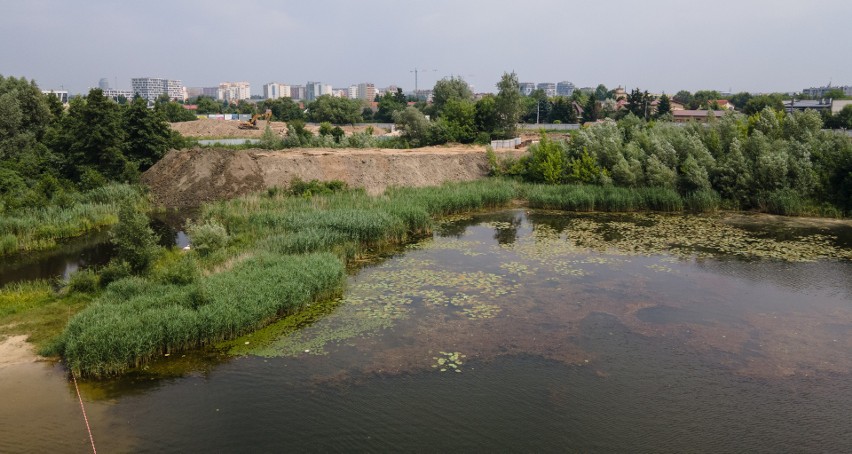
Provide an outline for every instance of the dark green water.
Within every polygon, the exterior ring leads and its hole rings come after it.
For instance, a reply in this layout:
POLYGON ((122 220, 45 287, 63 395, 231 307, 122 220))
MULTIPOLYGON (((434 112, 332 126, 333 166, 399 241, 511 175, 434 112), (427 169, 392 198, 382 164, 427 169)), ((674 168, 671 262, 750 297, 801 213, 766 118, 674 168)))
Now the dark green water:
MULTIPOLYGON (((515 210, 478 216, 445 225, 437 236, 352 276, 343 302, 327 306, 315 322, 292 333, 280 325, 233 342, 230 356, 223 350, 165 359, 144 372, 113 381, 82 383, 96 444, 101 452, 255 452, 284 451, 303 452, 852 452, 852 361, 852 261, 820 258, 810 262, 789 243, 771 243, 771 227, 758 232, 770 243, 753 243, 755 250, 799 258, 794 261, 710 251, 704 242, 688 249, 692 237, 733 233, 700 220, 691 230, 653 229, 660 225, 696 221, 677 217, 569 215, 515 210)), ((0 411, 0 452, 85 451, 88 441, 76 399, 59 366, 35 364, 18 376, 0 369, 0 394, 13 397, 0 411)), ((844 252, 851 231, 840 229, 824 244, 844 252)))

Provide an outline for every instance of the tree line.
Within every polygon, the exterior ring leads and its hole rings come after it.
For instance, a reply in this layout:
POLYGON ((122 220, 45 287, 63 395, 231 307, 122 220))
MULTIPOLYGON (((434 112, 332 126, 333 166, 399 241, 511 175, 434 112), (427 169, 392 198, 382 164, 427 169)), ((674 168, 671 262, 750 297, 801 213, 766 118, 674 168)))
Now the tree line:
POLYGON ((751 116, 732 113, 706 124, 694 123, 682 125, 666 122, 645 121, 631 113, 617 122, 608 120, 572 133, 570 141, 553 141, 542 135, 541 142, 530 147, 530 154, 519 160, 494 163, 495 173, 518 176, 530 181, 545 183, 579 183, 631 187, 660 187, 676 190, 683 195, 697 194, 722 200, 726 207, 737 209, 756 209, 784 214, 841 215, 852 211, 852 140, 842 134, 823 130, 821 115, 813 111, 787 113, 768 107, 751 116))
POLYGON ((55 95, 42 93, 36 84, 23 78, 0 76, 0 213, 22 207, 34 207, 70 203, 69 193, 101 187, 109 182, 135 182, 140 174, 159 160, 168 149, 184 146, 183 137, 170 129, 167 119, 169 109, 174 109, 170 102, 159 101, 154 109, 149 109, 147 100, 137 97, 122 105, 104 96, 100 89, 93 89, 85 96, 72 98, 66 109, 55 95))

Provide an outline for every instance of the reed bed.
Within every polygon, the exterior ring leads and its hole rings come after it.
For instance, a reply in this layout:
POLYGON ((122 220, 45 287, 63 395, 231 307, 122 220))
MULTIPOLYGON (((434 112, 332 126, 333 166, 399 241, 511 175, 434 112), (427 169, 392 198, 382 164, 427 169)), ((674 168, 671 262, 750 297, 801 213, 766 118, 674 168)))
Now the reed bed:
POLYGON ((113 184, 92 190, 86 193, 76 195, 70 205, 65 207, 52 205, 47 207, 16 210, 12 212, 0 214, 0 255, 30 250, 42 250, 52 248, 60 241, 82 235, 90 231, 115 224, 118 220, 117 214, 119 204, 125 201, 130 201, 140 205, 144 203, 144 197, 139 189, 128 185, 113 184))
POLYGON ((522 194, 532 208, 538 208, 585 212, 598 211, 609 212, 652 211, 671 212, 682 211, 685 205, 683 198, 673 190, 662 188, 626 188, 607 186, 577 185, 525 185, 522 190, 522 194))
POLYGON ((328 252, 308 255, 293 255, 263 254, 248 259, 223 272, 209 276, 189 286, 161 283, 140 277, 130 277, 114 282, 94 304, 72 318, 54 348, 64 356, 72 373, 96 376, 119 374, 133 367, 138 367, 159 356, 202 346, 221 340, 230 339, 262 327, 281 315, 293 312, 311 302, 332 296, 341 290, 345 275, 343 262, 328 252))

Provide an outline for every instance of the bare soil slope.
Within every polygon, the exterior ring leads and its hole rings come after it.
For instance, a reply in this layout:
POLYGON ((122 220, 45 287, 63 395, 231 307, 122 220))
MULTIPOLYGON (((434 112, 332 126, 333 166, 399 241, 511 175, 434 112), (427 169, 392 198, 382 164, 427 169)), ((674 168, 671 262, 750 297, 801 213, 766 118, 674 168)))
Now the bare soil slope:
MULTIPOLYGON (((434 147, 412 150, 363 149, 296 149, 279 151, 200 148, 171 151, 160 161, 142 175, 142 180, 150 189, 156 203, 169 207, 184 207, 197 206, 204 202, 231 198, 275 186, 287 186, 294 177, 307 181, 315 179, 323 181, 341 180, 353 187, 361 187, 374 194, 380 193, 390 186, 425 186, 438 185, 447 181, 467 181, 485 177, 489 171, 484 147, 434 147)), ((501 156, 518 156, 524 152, 512 150, 497 154, 501 156)))

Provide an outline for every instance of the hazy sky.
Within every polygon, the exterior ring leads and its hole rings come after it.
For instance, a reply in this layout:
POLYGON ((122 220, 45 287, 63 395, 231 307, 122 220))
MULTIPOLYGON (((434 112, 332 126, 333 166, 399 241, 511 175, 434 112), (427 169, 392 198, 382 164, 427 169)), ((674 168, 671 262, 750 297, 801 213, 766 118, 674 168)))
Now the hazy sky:
POLYGON ((64 88, 72 92, 84 92, 107 76, 112 87, 130 89, 130 77, 162 77, 182 80, 186 86, 213 86, 222 81, 251 81, 253 94, 260 94, 262 84, 273 81, 300 85, 311 79, 341 87, 368 81, 379 87, 395 84, 413 90, 413 68, 429 69, 420 75, 419 88, 429 88, 440 78, 459 74, 481 92, 493 90, 503 71, 516 71, 521 81, 542 82, 572 81, 577 86, 639 87, 653 92, 706 89, 742 91, 795 91, 825 84, 852 85, 852 0, 611 0, 607 1, 535 0, 320 0, 293 2, 266 0, 154 0, 130 2, 98 0, 74 1, 25 0, 4 2, 0 37, 0 75, 33 78, 44 88, 64 88))

